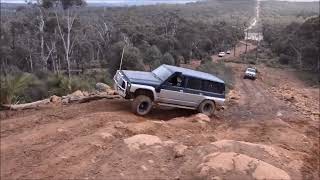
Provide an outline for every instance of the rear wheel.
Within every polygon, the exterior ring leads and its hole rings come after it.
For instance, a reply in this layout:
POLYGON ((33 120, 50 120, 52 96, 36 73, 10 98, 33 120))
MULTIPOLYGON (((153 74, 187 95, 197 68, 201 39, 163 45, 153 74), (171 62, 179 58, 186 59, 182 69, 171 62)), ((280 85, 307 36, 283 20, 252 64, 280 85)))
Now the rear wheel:
POLYGON ((152 107, 152 102, 151 98, 145 95, 139 95, 133 100, 132 107, 132 111, 136 114, 142 116, 146 115, 147 114, 151 111, 152 107))
POLYGON ((214 113, 216 108, 214 102, 209 100, 204 100, 206 101, 203 101, 200 105, 198 109, 199 112, 204 114, 208 116, 212 116, 214 113))

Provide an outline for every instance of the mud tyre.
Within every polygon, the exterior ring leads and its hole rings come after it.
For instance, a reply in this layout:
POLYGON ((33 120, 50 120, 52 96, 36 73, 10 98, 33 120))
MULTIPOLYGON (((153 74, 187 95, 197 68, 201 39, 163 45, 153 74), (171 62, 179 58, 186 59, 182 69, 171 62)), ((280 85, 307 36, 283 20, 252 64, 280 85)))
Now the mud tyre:
POLYGON ((206 100, 204 101, 200 104, 198 108, 198 112, 206 115, 210 117, 211 116, 213 115, 216 109, 215 103, 214 102, 209 100, 206 100))
POLYGON ((132 111, 136 114, 142 116, 147 115, 151 110, 153 105, 152 102, 151 98, 145 95, 139 95, 133 100, 132 105, 132 111))

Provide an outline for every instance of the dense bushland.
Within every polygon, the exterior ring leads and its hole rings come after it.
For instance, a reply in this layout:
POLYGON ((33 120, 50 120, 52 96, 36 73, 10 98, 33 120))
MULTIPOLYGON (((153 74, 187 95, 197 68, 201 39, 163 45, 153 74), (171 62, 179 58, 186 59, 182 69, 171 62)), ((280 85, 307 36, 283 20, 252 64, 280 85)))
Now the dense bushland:
POLYGON ((304 69, 314 71, 319 71, 320 67, 320 29, 320 16, 308 18, 304 23, 298 23, 294 22, 286 26, 281 25, 277 25, 265 24, 263 29, 264 39, 270 46, 272 50, 275 54, 279 56, 279 62, 282 64, 288 64, 300 69, 304 69))
POLYGON ((87 89, 91 86, 89 82, 95 82, 99 79, 89 80, 85 72, 94 69, 104 69, 106 78, 110 83, 110 78, 119 67, 122 58, 122 69, 145 70, 151 70, 164 63, 178 65, 182 63, 186 63, 191 59, 203 59, 216 52, 234 46, 238 40, 244 37, 243 31, 249 18, 254 14, 254 0, 232 1, 223 1, 217 0, 179 5, 166 5, 101 8, 87 6, 83 0, 45 0, 34 4, 30 3, 26 6, 14 7, 1 6, 1 30, 0 49, 2 85, 5 87, 4 92, 14 89, 14 84, 21 82, 15 79, 30 73, 31 80, 22 80, 26 83, 18 90, 9 95, 11 100, 1 101, 6 102, 29 101, 39 99, 52 94, 62 95, 68 93, 79 83, 80 88, 87 89))

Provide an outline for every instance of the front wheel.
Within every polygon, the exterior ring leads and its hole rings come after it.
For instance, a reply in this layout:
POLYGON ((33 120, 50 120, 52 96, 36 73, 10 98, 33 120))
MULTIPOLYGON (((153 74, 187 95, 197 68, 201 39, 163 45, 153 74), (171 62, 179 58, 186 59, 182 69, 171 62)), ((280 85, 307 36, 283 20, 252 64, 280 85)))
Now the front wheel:
POLYGON ((140 95, 136 97, 133 101, 132 106, 132 110, 134 113, 138 115, 143 116, 147 114, 151 111, 152 107, 152 102, 151 98, 145 95, 140 95))
POLYGON ((208 116, 212 116, 214 113, 216 108, 214 102, 209 100, 204 100, 206 101, 203 101, 200 105, 198 109, 199 112, 204 114, 208 116))

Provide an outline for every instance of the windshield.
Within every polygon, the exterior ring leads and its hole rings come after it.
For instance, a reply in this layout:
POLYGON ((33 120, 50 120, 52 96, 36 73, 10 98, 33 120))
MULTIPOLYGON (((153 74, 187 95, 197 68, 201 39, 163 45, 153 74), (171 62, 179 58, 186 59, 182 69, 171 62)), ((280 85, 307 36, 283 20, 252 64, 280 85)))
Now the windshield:
POLYGON ((256 72, 256 70, 251 68, 248 68, 247 71, 252 72, 256 72))
POLYGON ((156 69, 151 72, 157 76, 157 77, 163 81, 164 81, 169 78, 172 74, 173 73, 164 66, 161 66, 156 69))

